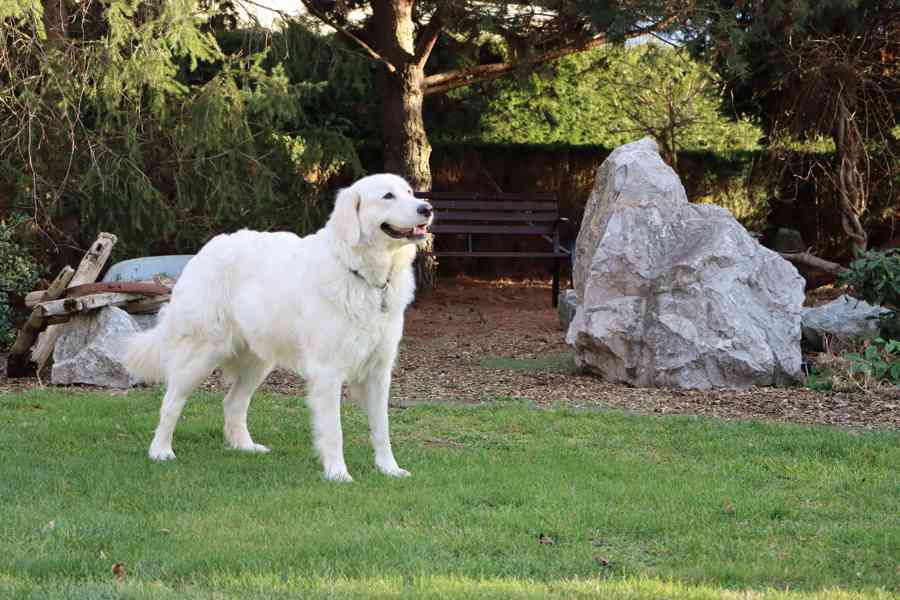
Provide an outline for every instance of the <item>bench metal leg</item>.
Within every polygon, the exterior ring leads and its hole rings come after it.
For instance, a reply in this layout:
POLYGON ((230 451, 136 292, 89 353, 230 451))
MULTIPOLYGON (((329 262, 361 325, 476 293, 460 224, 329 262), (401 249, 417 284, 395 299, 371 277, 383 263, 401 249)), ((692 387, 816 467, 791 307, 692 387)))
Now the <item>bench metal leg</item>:
POLYGON ((553 281, 552 286, 552 308, 558 308, 558 303, 560 283, 560 263, 559 259, 554 259, 553 281))

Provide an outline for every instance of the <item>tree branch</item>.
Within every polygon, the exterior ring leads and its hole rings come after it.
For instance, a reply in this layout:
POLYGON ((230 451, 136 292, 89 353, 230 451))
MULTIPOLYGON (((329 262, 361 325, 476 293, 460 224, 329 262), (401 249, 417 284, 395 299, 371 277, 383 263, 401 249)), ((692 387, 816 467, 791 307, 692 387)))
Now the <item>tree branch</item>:
POLYGON ((444 23, 440 8, 436 10, 428 24, 423 28, 416 43, 415 51, 413 60, 423 69, 429 58, 439 36, 444 26, 444 23))
POLYGON ((583 43, 559 49, 518 61, 480 65, 466 69, 450 71, 440 74, 425 77, 423 81, 425 95, 440 93, 473 84, 498 78, 524 66, 533 67, 572 54, 602 46, 607 42, 606 36, 601 34, 583 43))
MULTIPOLYGON (((550 51, 518 61, 486 64, 464 69, 455 70, 425 77, 423 81, 424 94, 429 95, 446 92, 450 90, 485 81, 495 79, 522 67, 533 67, 573 54, 604 46, 608 41, 606 34, 599 34, 584 41, 550 51)), ((626 39, 632 38, 647 34, 667 27, 675 21, 675 17, 671 17, 651 26, 635 30, 625 34, 626 39)))
POLYGON ((327 25, 333 28, 339 33, 356 44, 371 58, 384 64, 388 71, 392 72, 396 72, 396 66, 385 58, 360 38, 351 32, 344 26, 317 9, 315 7, 310 0, 301 0, 301 3, 305 6, 309 13, 327 25))
POLYGON ((780 256, 793 263, 821 270, 836 275, 849 269, 841 265, 813 255, 807 252, 790 253, 780 252, 780 256))

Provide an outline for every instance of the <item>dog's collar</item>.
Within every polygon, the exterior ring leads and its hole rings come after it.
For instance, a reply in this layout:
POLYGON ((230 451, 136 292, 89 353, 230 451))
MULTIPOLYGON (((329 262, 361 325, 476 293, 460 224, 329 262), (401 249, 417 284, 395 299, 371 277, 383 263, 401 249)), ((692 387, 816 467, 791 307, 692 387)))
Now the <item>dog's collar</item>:
POLYGON ((378 285, 373 284, 364 276, 357 270, 353 269, 349 269, 352 274, 363 281, 371 287, 376 289, 385 290, 390 283, 391 272, 386 279, 384 284, 378 285))
POLYGON ((375 289, 380 290, 381 294, 381 310, 386 313, 388 310, 387 300, 386 295, 387 289, 390 284, 393 271, 393 265, 388 273, 384 283, 380 285, 373 284, 357 270, 353 269, 349 269, 349 272, 364 282, 369 286, 375 289))

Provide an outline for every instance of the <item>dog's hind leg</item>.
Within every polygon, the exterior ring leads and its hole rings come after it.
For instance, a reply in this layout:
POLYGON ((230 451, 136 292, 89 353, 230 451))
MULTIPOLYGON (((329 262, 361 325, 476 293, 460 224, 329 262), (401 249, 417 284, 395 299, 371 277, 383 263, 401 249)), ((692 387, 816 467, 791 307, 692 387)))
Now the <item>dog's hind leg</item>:
POLYGON ((267 363, 251 353, 247 352, 228 361, 223 367, 226 376, 233 379, 233 383, 223 402, 224 412, 224 432, 226 443, 232 448, 248 452, 264 453, 270 451, 267 447, 253 442, 247 426, 247 418, 248 408, 253 394, 271 370, 273 365, 267 363))
POLYGON ((343 450, 343 438, 341 424, 341 378, 330 375, 308 379, 307 404, 312 413, 312 419, 314 444, 323 465, 325 478, 334 481, 352 482, 352 478, 347 470, 343 450))
POLYGON ((191 348, 183 350, 179 349, 170 363, 173 367, 167 378, 167 387, 160 411, 160 419, 148 452, 150 458, 159 462, 176 458, 172 448, 172 438, 179 417, 190 394, 213 370, 219 363, 221 356, 213 350, 206 348, 191 348))

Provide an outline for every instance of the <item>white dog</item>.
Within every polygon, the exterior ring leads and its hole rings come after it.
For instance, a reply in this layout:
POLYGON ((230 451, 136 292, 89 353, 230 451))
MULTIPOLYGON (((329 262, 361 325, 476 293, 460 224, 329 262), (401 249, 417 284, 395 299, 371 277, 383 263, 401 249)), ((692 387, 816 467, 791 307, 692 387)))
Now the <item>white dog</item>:
POLYGON ((288 232, 264 233, 245 230, 211 239, 187 265, 173 290, 172 299, 155 328, 132 337, 125 361, 132 373, 148 381, 164 381, 167 386, 149 456, 155 460, 173 460, 172 439, 176 423, 190 393, 219 365, 231 387, 224 399, 224 436, 230 447, 250 452, 269 452, 268 448, 253 441, 247 427, 247 413, 252 394, 275 365, 298 372, 307 381, 307 403, 311 410, 315 445, 328 480, 352 481, 344 460, 340 410, 342 384, 347 381, 351 397, 366 407, 375 462, 380 471, 395 478, 409 475, 395 460, 389 438, 388 399, 391 374, 403 328, 403 314, 414 293, 413 261, 417 242, 424 240, 432 218, 432 206, 415 198, 409 184, 397 175, 379 174, 365 177, 338 193, 328 224, 315 234, 302 238, 288 232))

